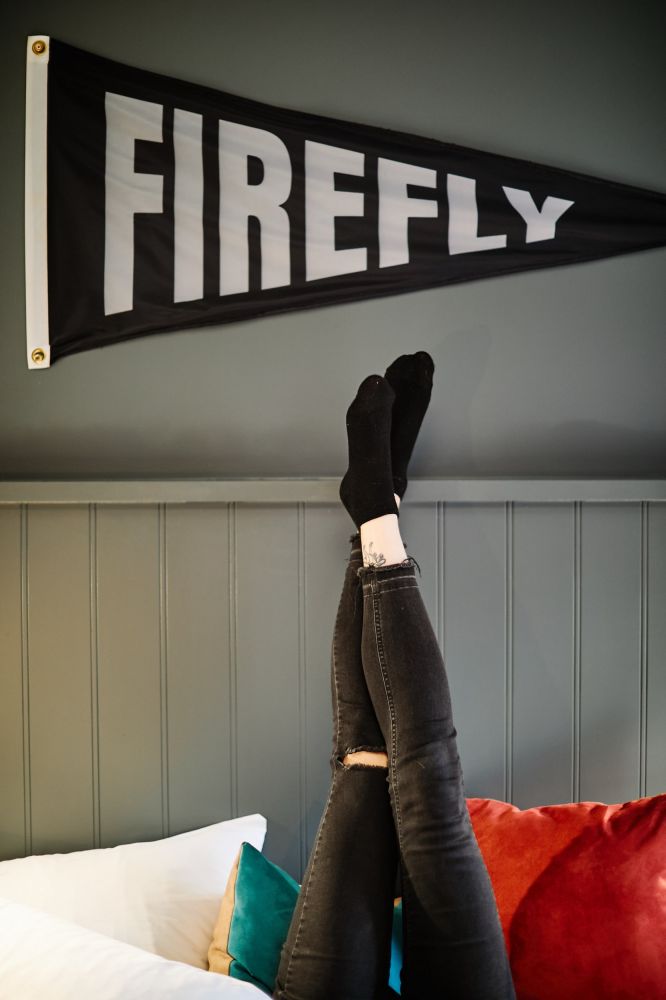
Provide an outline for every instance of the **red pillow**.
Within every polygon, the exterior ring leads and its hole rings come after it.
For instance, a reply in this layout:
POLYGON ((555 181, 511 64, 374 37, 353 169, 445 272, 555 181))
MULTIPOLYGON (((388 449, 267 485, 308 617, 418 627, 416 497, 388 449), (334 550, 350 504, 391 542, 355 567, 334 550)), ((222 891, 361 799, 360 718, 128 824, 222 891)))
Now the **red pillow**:
POLYGON ((548 806, 522 810, 503 802, 487 799, 467 799, 473 826, 493 884, 519 1000, 657 1000, 666 998, 666 794, 613 805, 588 802, 548 806))

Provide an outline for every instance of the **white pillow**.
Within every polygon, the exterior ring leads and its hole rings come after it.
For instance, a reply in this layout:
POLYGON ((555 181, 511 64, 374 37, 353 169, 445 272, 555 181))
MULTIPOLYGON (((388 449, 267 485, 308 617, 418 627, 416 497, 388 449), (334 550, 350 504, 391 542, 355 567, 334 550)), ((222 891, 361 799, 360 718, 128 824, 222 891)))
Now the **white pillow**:
POLYGON ((247 841, 258 850, 262 849, 266 831, 266 818, 256 814, 215 824, 160 840, 61 854, 37 855, 0 862, 0 896, 32 906, 158 955, 208 970, 207 954, 229 873, 242 842, 247 841))
POLYGON ((266 1000, 266 994, 250 984, 168 960, 20 903, 0 898, 0 1000, 158 1000, 266 1000))

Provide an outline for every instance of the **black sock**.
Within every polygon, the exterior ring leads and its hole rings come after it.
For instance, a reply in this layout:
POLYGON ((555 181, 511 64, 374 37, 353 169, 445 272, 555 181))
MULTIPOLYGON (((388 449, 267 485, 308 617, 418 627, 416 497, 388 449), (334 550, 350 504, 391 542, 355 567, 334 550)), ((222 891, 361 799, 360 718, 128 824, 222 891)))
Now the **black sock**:
POLYGON ((346 416, 349 456, 349 465, 340 485, 340 498, 358 528, 363 523, 385 514, 397 514, 398 510, 395 502, 391 464, 391 413, 395 394, 389 382, 380 375, 370 375, 362 382, 346 416))
POLYGON ((430 401, 434 364, 432 359, 428 353, 422 351, 412 355, 402 355, 393 362, 386 371, 386 378, 393 388, 396 394, 393 406, 391 433, 391 454, 394 492, 402 499, 407 487, 407 469, 422 422, 430 401))

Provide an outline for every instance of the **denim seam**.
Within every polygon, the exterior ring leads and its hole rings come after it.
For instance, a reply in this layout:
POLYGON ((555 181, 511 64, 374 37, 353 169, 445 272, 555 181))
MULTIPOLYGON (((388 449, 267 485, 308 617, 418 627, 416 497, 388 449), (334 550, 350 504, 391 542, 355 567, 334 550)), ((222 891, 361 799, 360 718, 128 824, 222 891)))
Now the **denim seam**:
POLYGON ((399 860, 402 877, 403 919, 403 971, 401 975, 404 991, 407 984, 403 978, 406 967, 404 957, 407 953, 404 948, 404 943, 409 933, 409 922, 407 915, 410 908, 411 887, 405 861, 404 840, 397 771, 397 729, 394 702, 387 670, 383 639, 383 626, 380 597, 383 591, 379 585, 373 587, 373 616, 375 628, 375 637, 378 659, 389 710, 391 725, 391 753, 389 760, 387 777, 393 791, 399 852, 399 860))
POLYGON ((332 663, 331 663, 335 695, 335 722, 336 726, 335 735, 335 752, 338 752, 340 741, 341 723, 339 690, 337 668, 337 655, 336 640, 338 633, 338 627, 341 611, 341 605, 339 605, 337 613, 332 646, 332 663))
MULTIPOLYGON (((377 584, 372 588, 373 610, 373 617, 375 628, 375 645, 391 721, 391 754, 388 767, 388 780, 393 791, 395 806, 396 829, 400 854, 400 867, 402 874, 402 897, 404 917, 403 922, 403 945, 409 930, 409 922, 407 915, 410 907, 411 887, 405 862, 404 839, 402 827, 402 814, 400 808, 400 793, 398 788, 397 759, 398 742, 395 707, 391 685, 386 668, 386 657, 384 651, 382 614, 380 597, 383 591, 377 584)), ((402 985, 404 990, 407 984, 404 978, 405 964, 403 959, 402 985)))
POLYGON ((301 892, 304 892, 298 927, 284 979, 284 994, 288 993, 291 972, 303 926, 308 894, 312 880, 313 874, 316 870, 316 860, 319 850, 334 791, 336 784, 336 777, 339 772, 334 770, 328 797, 325 807, 321 824, 318 831, 307 884, 301 887, 301 892))
POLYGON ((389 776, 393 790, 395 801, 398 839, 401 852, 403 844, 402 829, 402 822, 395 764, 397 756, 397 729, 395 721, 395 712, 393 698, 386 668, 383 640, 383 633, 380 602, 378 598, 380 595, 378 589, 373 588, 373 615, 376 647, 378 659, 389 710, 391 730, 391 754, 389 760, 389 776))

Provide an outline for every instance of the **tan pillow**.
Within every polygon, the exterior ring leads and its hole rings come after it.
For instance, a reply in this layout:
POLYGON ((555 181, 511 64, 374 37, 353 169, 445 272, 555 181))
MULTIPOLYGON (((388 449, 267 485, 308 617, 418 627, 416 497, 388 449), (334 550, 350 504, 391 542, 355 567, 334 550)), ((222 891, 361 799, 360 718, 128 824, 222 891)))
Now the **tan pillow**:
POLYGON ((208 954, 209 970, 229 976, 232 957, 228 952, 229 942, 229 936, 235 900, 235 889, 239 863, 242 849, 241 845, 230 871, 226 887, 221 902, 218 916, 213 933, 213 939, 209 947, 208 954))

